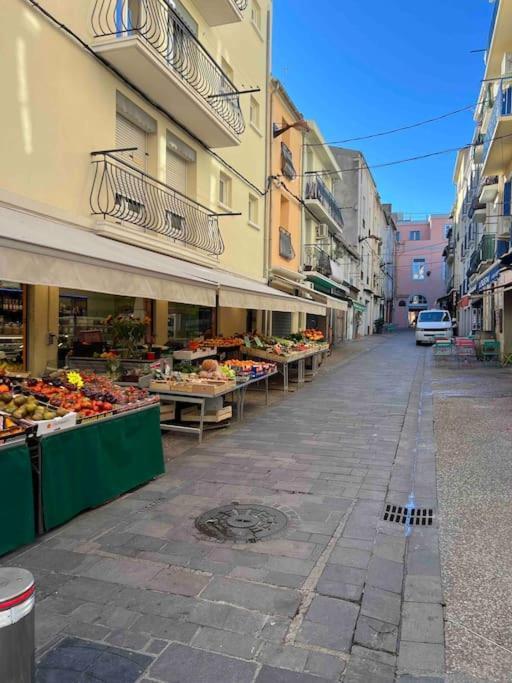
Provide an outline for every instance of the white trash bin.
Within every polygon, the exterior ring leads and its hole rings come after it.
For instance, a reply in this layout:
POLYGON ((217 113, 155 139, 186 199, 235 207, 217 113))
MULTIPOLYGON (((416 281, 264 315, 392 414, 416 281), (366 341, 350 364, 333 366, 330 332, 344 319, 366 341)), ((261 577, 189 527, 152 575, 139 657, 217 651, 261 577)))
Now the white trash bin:
POLYGON ((35 662, 34 619, 35 587, 34 578, 30 572, 20 568, 0 568, 0 683, 32 683, 35 679, 35 662))

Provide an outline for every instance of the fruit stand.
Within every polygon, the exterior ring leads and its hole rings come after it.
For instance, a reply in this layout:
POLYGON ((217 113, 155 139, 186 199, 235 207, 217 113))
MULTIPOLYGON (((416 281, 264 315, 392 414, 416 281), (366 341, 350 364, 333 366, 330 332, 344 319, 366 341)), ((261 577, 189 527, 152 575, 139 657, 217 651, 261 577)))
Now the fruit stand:
POLYGON ((100 505, 164 473, 164 464, 160 428, 160 407, 157 399, 140 388, 117 386, 106 377, 83 373, 59 371, 43 379, 31 378, 13 380, 5 376, 0 377, 0 555, 33 540, 36 532, 42 533, 67 521, 84 510, 100 505))

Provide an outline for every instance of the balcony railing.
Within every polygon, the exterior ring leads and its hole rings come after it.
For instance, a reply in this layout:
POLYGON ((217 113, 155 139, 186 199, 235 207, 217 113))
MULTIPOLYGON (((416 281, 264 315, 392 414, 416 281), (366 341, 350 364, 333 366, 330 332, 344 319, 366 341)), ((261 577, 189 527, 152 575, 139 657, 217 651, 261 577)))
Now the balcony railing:
POLYGON ((495 0, 494 5, 494 9, 490 27, 488 42, 488 50, 489 50, 492 42, 494 31, 496 24, 498 12, 499 12, 500 0, 495 0))
POLYGON ((141 38, 154 49, 166 66, 191 86, 229 127, 238 135, 246 129, 236 88, 228 77, 187 26, 176 13, 168 0, 96 0, 92 16, 92 25, 94 36, 100 38, 114 37, 123 38, 137 36, 141 38))
POLYGON ((316 245, 310 244, 304 246, 304 271, 315 271, 327 277, 331 277, 332 272, 331 269, 331 260, 328 253, 316 245))
POLYGON ((124 221, 139 227, 145 232, 154 233, 170 240, 194 247, 215 255, 220 255, 224 250, 224 245, 218 224, 218 217, 206 208, 173 189, 108 152, 92 152, 94 176, 90 197, 91 214, 98 216, 109 217, 117 222, 124 221))
POLYGON ((324 207, 336 223, 341 227, 343 227, 343 218, 341 210, 338 206, 335 198, 322 180, 320 175, 312 175, 308 177, 306 185, 305 198, 311 200, 318 200, 324 207))
POLYGON ((496 234, 485 234, 482 237, 478 246, 473 253, 470 260, 470 265, 468 271, 468 278, 478 270, 482 263, 488 263, 500 258, 509 250, 509 240, 497 238, 496 234))
POLYGON ((509 86, 504 89, 502 83, 500 83, 497 95, 493 107, 487 128, 484 141, 483 156, 484 163, 487 157, 489 150, 495 135, 499 120, 503 116, 508 116, 512 114, 512 87, 509 86))
POLYGON ((235 0, 235 2, 238 7, 241 11, 243 11, 247 8, 248 4, 248 0, 235 0))

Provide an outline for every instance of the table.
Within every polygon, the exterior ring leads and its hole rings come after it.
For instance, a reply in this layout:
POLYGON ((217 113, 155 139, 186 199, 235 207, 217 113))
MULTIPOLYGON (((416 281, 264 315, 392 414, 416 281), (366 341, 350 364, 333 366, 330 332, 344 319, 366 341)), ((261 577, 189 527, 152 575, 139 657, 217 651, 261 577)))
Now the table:
POLYGON ((278 367, 278 371, 283 377, 283 390, 287 392, 289 389, 289 366, 293 363, 297 363, 297 368, 298 372, 297 381, 301 387, 305 381, 305 362, 307 358, 313 358, 312 362, 313 366, 313 374, 315 375, 318 370, 318 360, 323 351, 322 349, 314 349, 307 351, 282 356, 264 351, 260 349, 246 347, 242 347, 242 353, 250 357, 262 359, 275 363, 278 367))
POLYGON ((199 443, 202 443, 204 431, 226 427, 226 423, 205 424, 205 407, 207 399, 222 397, 233 394, 235 400, 237 421, 243 420, 246 395, 247 390, 250 385, 261 382, 265 382, 266 404, 268 406, 269 386, 268 379, 272 376, 278 373, 274 372, 239 383, 234 387, 230 387, 223 392, 218 393, 214 396, 206 396, 203 394, 191 394, 190 392, 166 391, 159 390, 150 392, 158 395, 162 403, 186 403, 199 406, 200 410, 199 421, 198 426, 191 426, 163 421, 159 424, 162 431, 171 431, 198 434, 199 443))
POLYGON ((0 446, 0 556, 35 540, 35 533, 33 483, 30 456, 24 437, 15 439, 0 446))
POLYGON ((38 468, 40 473, 38 490, 39 508, 39 531, 48 530, 64 523, 83 511, 100 505, 164 473, 165 469, 160 429, 160 405, 150 405, 42 436, 38 438, 37 450, 38 468))

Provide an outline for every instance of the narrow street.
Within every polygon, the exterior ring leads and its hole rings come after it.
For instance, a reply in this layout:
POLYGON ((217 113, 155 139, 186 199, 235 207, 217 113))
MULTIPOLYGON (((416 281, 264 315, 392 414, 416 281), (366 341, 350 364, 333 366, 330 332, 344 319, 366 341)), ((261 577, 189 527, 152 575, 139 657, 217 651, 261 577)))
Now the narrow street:
POLYGON ((37 632, 40 683, 82 680, 77 673, 89 648, 97 648, 112 668, 109 674, 98 670, 98 680, 206 683, 318 683, 342 680, 346 683, 441 681, 444 672, 443 617, 438 542, 435 465, 429 349, 416 347, 412 336, 407 333, 361 341, 361 352, 274 407, 253 416, 240 427, 210 438, 201 446, 194 445, 169 464, 167 475, 116 501, 79 517, 23 552, 8 557, 4 564, 22 566, 33 571, 38 585, 37 632), (244 544, 212 540, 197 531, 193 520, 204 512, 235 501, 270 506, 285 513, 288 526, 267 540, 244 544), (383 520, 385 502, 405 506, 409 500, 414 508, 433 509, 434 525, 421 527, 383 520), (124 674, 112 663, 122 661, 124 674))

